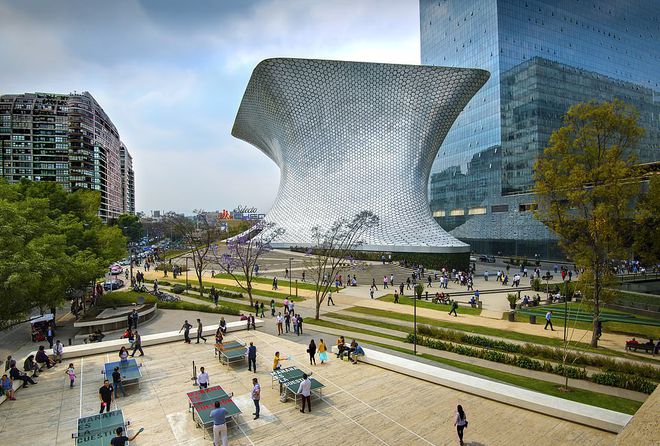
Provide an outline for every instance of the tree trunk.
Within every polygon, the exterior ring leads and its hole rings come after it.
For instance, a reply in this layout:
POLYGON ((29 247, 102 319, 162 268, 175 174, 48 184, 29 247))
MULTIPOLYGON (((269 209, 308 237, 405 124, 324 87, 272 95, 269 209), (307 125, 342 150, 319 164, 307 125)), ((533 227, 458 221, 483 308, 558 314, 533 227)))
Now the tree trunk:
POLYGON ((315 313, 315 319, 318 320, 320 319, 320 312, 321 300, 317 290, 316 299, 316 303, 315 308, 316 306, 315 313))
POLYGON ((592 337, 590 345, 595 348, 598 346, 598 338, 597 331, 600 312, 600 296, 601 292, 600 269, 597 265, 593 270, 594 278, 594 307, 592 323, 592 337))
POLYGON ((247 282, 246 286, 248 295, 249 296, 250 306, 252 307, 254 306, 253 302, 252 289, 251 282, 247 282))

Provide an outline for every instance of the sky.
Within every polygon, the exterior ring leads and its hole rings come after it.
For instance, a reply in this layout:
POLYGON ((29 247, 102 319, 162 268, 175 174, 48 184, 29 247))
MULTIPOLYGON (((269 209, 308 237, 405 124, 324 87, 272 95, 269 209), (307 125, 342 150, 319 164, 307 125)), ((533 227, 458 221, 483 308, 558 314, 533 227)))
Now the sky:
POLYGON ((273 204, 279 183, 279 168, 258 149, 230 136, 233 121, 252 70, 263 58, 288 57, 420 64, 418 0, 111 0, 0 0, 0 94, 35 92, 63 93, 90 91, 113 121, 133 157, 136 180, 136 207, 138 211, 163 210, 190 213, 195 209, 213 210, 232 209, 241 204, 267 212, 273 204))

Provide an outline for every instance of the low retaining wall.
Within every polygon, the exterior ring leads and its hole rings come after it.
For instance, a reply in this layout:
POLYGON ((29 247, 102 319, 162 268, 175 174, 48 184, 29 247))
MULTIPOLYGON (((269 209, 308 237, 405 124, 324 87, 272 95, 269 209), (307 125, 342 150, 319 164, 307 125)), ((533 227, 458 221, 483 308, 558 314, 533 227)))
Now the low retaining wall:
MULTIPOLYGON (((89 321, 78 321, 73 324, 74 328, 84 329, 87 334, 91 333, 99 328, 102 332, 107 331, 115 330, 127 327, 127 317, 129 313, 127 312, 126 314, 111 318, 101 319, 97 319, 89 321)), ((138 328, 140 323, 144 322, 152 318, 156 313, 157 307, 157 303, 153 303, 155 304, 146 310, 138 311, 139 318, 138 319, 138 328)))
MULTIPOLYGON (((552 396, 462 373, 453 371, 370 349, 364 348, 365 355, 359 361, 461 391, 543 414, 615 433, 621 432, 631 419, 631 415, 621 413, 552 396)), ((333 346, 332 351, 337 353, 337 347, 333 346)))

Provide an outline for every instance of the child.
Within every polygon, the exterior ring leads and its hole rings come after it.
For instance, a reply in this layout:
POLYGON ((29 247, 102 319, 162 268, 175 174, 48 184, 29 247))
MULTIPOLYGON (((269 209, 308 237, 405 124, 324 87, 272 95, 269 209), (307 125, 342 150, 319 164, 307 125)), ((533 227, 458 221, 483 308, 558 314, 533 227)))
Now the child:
POLYGON ((70 363, 68 368, 65 373, 67 374, 70 380, 70 388, 73 388, 75 379, 76 377, 73 363, 70 363))
POLYGON ((4 393, 7 397, 7 399, 11 401, 15 401, 13 386, 13 380, 9 378, 5 373, 1 378, 0 383, 1 388, 4 393))

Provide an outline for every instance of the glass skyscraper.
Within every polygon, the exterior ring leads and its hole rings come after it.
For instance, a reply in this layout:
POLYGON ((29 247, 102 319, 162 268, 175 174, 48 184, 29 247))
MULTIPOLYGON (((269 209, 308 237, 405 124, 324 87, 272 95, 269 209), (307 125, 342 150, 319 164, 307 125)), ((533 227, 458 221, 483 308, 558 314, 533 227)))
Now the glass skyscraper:
POLYGON ((534 208, 532 169, 535 161, 547 145, 551 133, 562 125, 563 116, 571 105, 582 101, 620 99, 635 106, 640 111, 640 124, 647 130, 636 155, 640 163, 657 163, 660 158, 660 2, 652 0, 627 1, 621 0, 596 1, 574 0, 420 0, 421 64, 488 69, 491 74, 489 81, 472 99, 453 125, 435 160, 429 187, 431 208, 439 224, 480 252, 557 257, 555 237, 546 227, 534 219, 531 212, 534 208))

